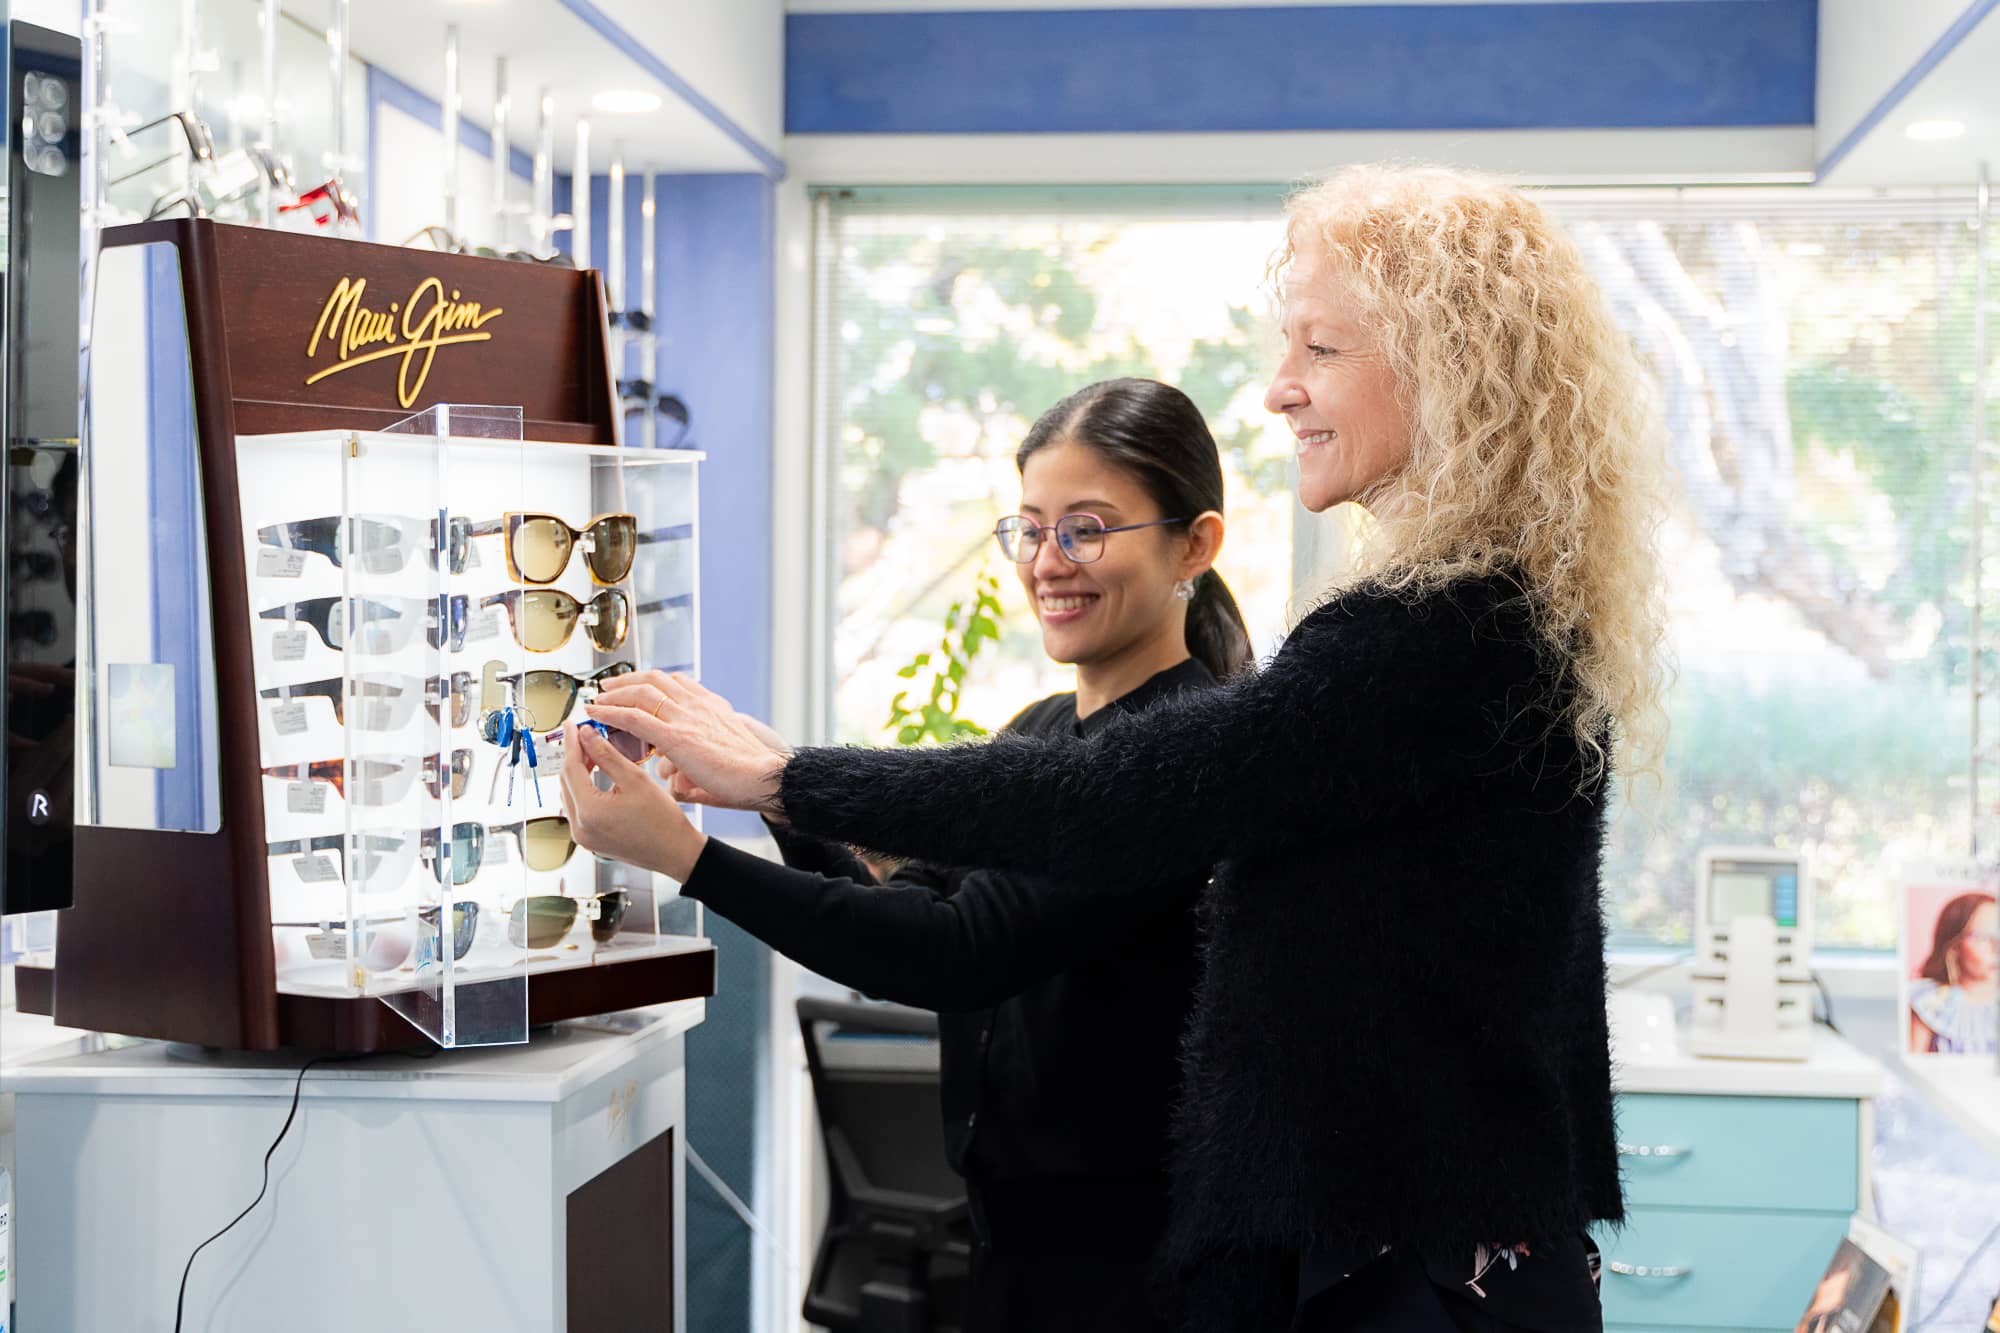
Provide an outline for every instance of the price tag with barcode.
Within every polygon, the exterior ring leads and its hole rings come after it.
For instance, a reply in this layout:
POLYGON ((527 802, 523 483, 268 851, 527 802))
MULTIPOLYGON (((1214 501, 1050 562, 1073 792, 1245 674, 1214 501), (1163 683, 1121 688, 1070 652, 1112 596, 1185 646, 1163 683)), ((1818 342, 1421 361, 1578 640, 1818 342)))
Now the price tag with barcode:
POLYGON ((305 566, 307 554, 304 550, 263 547, 258 552, 256 571, 258 577, 294 579, 300 577, 305 566))
POLYGON ((271 640, 273 660, 280 662, 297 662, 305 659, 309 647, 310 631, 302 628, 275 632, 271 640))
POLYGON ((332 858, 324 853, 313 853, 293 858, 294 870, 302 881, 308 883, 321 883, 338 881, 338 871, 332 858))
POLYGON ((287 808, 290 813, 316 815, 325 813, 329 784, 316 781, 295 781, 287 784, 286 794, 287 808))
POLYGON ((275 706, 271 711, 272 726, 278 735, 286 736, 304 733, 309 727, 305 702, 298 700, 293 700, 275 706))

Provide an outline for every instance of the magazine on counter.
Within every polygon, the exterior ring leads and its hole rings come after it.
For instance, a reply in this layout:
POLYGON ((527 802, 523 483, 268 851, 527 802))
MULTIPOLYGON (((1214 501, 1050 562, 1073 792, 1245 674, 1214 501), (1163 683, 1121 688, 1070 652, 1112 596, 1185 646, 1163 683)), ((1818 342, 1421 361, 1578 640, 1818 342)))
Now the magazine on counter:
POLYGON ((1858 1215, 1827 1267, 1797 1325, 1795 1333, 1904 1333, 1913 1303, 1916 1275, 1916 1251, 1858 1215))

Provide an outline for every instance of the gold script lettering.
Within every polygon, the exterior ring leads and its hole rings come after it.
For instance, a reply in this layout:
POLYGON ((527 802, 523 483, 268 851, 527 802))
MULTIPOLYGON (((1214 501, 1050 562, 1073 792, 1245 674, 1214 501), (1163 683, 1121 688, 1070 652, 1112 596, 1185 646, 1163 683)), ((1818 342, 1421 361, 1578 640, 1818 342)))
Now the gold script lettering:
POLYGON ((337 360, 307 377, 307 386, 364 364, 390 357, 401 357, 397 385, 400 406, 410 408, 421 392, 440 346, 491 340, 493 335, 482 327, 505 312, 503 308, 486 309, 477 302, 462 301, 456 289, 447 294, 443 282, 435 276, 422 280, 402 305, 399 325, 394 302, 387 312, 371 310, 363 302, 368 280, 344 276, 332 289, 308 342, 307 359, 317 356, 323 339, 337 360))

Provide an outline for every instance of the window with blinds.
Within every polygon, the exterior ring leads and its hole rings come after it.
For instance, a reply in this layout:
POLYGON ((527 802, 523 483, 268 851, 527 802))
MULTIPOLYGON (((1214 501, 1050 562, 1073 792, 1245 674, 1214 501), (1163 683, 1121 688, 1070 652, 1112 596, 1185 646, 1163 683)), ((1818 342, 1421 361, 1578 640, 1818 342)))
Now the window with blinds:
MULTIPOLYGON (((1973 803, 1974 527, 1981 519, 1972 467, 1978 243, 1972 195, 1843 199, 1814 191, 1547 191, 1660 385, 1677 494, 1663 537, 1676 673, 1668 698, 1672 730, 1661 782, 1637 787, 1613 819, 1605 882, 1613 936, 1627 942, 1687 940, 1696 853, 1719 842, 1801 846, 1814 863, 1823 945, 1892 948, 1896 877, 1914 859, 1967 852, 1973 803)), ((1149 374, 1185 388, 1211 418, 1228 470, 1229 535, 1221 565, 1266 652, 1327 573, 1339 516, 1304 516, 1291 497, 1291 438, 1259 403, 1278 343, 1265 266, 1278 239, 1274 190, 1124 198, 1087 194, 824 193, 817 206, 819 433, 822 455, 826 695, 833 732, 843 740, 881 742, 900 668, 938 642, 950 603, 968 598, 981 569, 1002 576, 1003 637, 972 664, 959 712, 991 728, 1072 677, 1042 656, 1033 614, 987 533, 1018 497, 1012 451, 1037 413, 1082 384, 1114 374, 1149 374)))

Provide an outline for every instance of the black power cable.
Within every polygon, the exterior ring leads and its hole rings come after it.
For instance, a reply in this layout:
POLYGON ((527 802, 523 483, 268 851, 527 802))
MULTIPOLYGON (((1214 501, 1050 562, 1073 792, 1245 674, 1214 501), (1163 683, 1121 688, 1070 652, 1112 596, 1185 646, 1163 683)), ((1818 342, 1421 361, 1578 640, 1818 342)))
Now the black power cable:
POLYGON ((223 1228, 206 1239, 192 1251, 184 1269, 177 1298, 174 1326, 175 1333, 181 1333, 186 1289, 194 1261, 201 1251, 231 1230, 253 1211, 268 1191, 271 1159, 291 1128, 299 1106, 304 1076, 312 1068, 324 1064, 362 1057, 355 1055, 327 1055, 308 1060, 299 1070, 289 1111, 281 1128, 263 1157, 263 1178, 257 1196, 223 1228))

